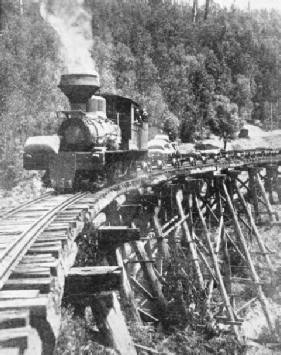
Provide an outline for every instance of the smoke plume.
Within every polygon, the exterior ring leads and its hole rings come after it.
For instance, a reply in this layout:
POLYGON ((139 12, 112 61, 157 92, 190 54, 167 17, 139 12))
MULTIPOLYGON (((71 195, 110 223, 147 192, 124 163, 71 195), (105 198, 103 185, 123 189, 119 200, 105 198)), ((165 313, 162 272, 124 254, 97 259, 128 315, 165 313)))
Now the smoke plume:
POLYGON ((83 6, 85 0, 42 0, 40 7, 41 16, 55 29, 59 36, 62 44, 62 59, 69 73, 96 73, 95 64, 92 58, 91 53, 93 46, 93 42, 91 24, 91 18, 90 14, 86 12, 83 6))

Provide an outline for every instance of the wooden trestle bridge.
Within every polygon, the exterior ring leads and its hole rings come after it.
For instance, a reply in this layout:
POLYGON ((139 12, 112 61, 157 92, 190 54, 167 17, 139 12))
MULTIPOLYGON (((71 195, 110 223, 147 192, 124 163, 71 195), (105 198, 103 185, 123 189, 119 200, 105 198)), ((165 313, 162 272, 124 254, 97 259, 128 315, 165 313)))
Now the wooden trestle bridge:
POLYGON ((268 299, 264 289, 265 275, 274 275, 275 271, 270 258, 272 251, 265 243, 257 228, 257 224, 279 225, 279 218, 272 208, 273 192, 277 193, 281 202, 281 184, 278 185, 278 167, 281 163, 281 156, 276 156, 226 162, 213 162, 200 167, 184 166, 178 169, 170 168, 164 171, 155 171, 148 175, 142 175, 94 193, 82 193, 70 195, 59 195, 47 194, 0 216, 0 354, 53 354, 59 331, 60 307, 63 296, 79 310, 86 306, 90 306, 102 337, 122 355, 136 354, 136 347, 141 346, 133 343, 126 325, 127 321, 160 323, 167 328, 167 315, 171 306, 176 303, 180 305, 183 317, 191 317, 190 306, 199 307, 195 293, 200 296, 202 319, 195 324, 198 329, 205 327, 208 322, 223 324, 240 339, 244 310, 255 300, 260 302, 270 331, 275 341, 279 343, 279 335, 268 307, 268 299), (83 240, 87 241, 87 246, 96 257, 95 262, 75 263, 79 245, 83 248, 83 240), (181 275, 175 282, 175 296, 170 300, 165 289, 171 268, 174 275, 181 275), (242 302, 236 287, 237 282, 251 288, 252 299, 242 302), (147 300, 147 307, 137 304, 133 293, 137 293, 147 300), (263 266, 261 274, 255 263, 256 254, 263 266), (249 249, 250 244, 255 246, 254 252, 249 249), (121 299, 123 313, 118 300, 121 299), (188 305, 186 294, 191 300, 188 305))

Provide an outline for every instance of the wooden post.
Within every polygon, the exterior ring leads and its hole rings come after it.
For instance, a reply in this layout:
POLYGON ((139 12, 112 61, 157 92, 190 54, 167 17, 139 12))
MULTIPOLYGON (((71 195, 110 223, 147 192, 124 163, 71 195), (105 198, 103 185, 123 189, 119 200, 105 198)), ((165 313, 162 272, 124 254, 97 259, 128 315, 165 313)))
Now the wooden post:
MULTIPOLYGON (((232 201, 233 201, 234 197, 234 183, 232 178, 228 174, 226 181, 225 179, 225 184, 228 190, 229 195, 232 201)), ((228 172, 228 173, 232 175, 231 172, 228 172)), ((221 183, 220 186, 221 187, 222 187, 221 183)))
POLYGON ((255 174, 256 173, 255 168, 250 168, 248 169, 249 181, 249 185, 251 193, 251 197, 252 197, 255 214, 255 221, 261 222, 260 221, 260 216, 259 212, 258 199, 256 187, 255 174))
MULTIPOLYGON (((224 230, 225 235, 229 240, 232 244, 236 251, 238 253, 242 260, 244 260, 246 263, 246 259, 245 257, 236 245, 231 236, 225 231, 224 230)), ((212 210, 210 210, 215 220, 219 223, 219 219, 216 216, 212 210)))
POLYGON ((213 181, 214 180, 209 178, 207 179, 206 180, 207 186, 205 195, 206 207, 205 217, 208 224, 210 223, 210 219, 211 215, 209 208, 207 207, 210 206, 211 197, 212 197, 214 190, 212 185, 213 181))
POLYGON ((235 182, 236 186, 236 190, 240 200, 243 206, 251 227, 255 236, 256 236, 258 244, 260 249, 264 254, 265 259, 270 269, 273 270, 273 267, 270 259, 268 255, 267 256, 267 251, 261 237, 257 228, 254 222, 254 220, 252 216, 250 208, 248 207, 244 198, 238 186, 237 182, 235 182))
MULTIPOLYGON (((223 299, 228 317, 231 322, 235 322, 235 316, 231 305, 225 288, 223 280, 218 263, 217 255, 216 254, 214 250, 208 230, 202 213, 198 202, 197 196, 195 196, 195 201, 198 213, 199 213, 199 217, 203 226, 203 231, 206 239, 213 263, 213 265, 218 282, 218 287, 219 285, 221 295, 223 299)), ((237 326, 232 324, 233 329, 238 339, 240 338, 237 326)), ((218 241, 219 242, 221 237, 219 234, 218 241)), ((219 243, 216 244, 219 245, 219 243)))
MULTIPOLYGON (((185 220, 182 224, 182 226, 185 238, 186 243, 188 244, 192 255, 192 260, 194 264, 197 277, 198 285, 201 292, 205 289, 203 276, 201 271, 199 262, 197 254, 195 241, 193 239, 190 234, 187 223, 185 220)), ((176 194, 176 198, 178 210, 180 215, 181 219, 184 219, 185 217, 184 211, 182 206, 182 202, 183 196, 182 190, 179 190, 176 194)))
POLYGON ((267 209, 269 213, 270 221, 273 221, 273 212, 272 207, 267 196, 266 192, 261 180, 260 176, 258 172, 256 172, 256 180, 259 187, 265 203, 267 209))
MULTIPOLYGON (((178 279, 176 283, 176 289, 174 295, 174 299, 176 303, 180 306, 180 310, 184 317, 182 317, 186 320, 188 319, 189 315, 186 305, 186 303, 183 294, 183 288, 181 279, 178 279)), ((174 233, 172 245, 172 249, 174 253, 174 271, 176 275, 179 274, 181 267, 180 263, 178 259, 179 255, 179 252, 177 242, 177 231, 178 233, 177 229, 174 233)))
POLYGON ((218 176, 217 175, 215 179, 214 177, 215 195, 216 193, 215 201, 216 199, 216 215, 218 215, 218 222, 221 215, 221 197, 220 193, 221 187, 221 181, 222 177, 218 176))
POLYGON ((98 295, 93 297, 93 300, 91 306, 92 311, 99 330, 106 343, 110 346, 114 347, 121 355, 126 355, 128 354, 137 355, 137 353, 130 335, 128 331, 124 317, 121 311, 120 305, 118 301, 116 293, 112 292, 98 295))
POLYGON ((201 252, 199 248, 198 247, 197 251, 200 258, 204 264, 210 275, 212 279, 211 281, 216 281, 217 283, 216 277, 213 272, 210 265, 209 264, 206 258, 202 252, 201 252))
POLYGON ((116 249, 116 254, 117 262, 118 266, 122 267, 122 285, 120 291, 121 298, 126 311, 126 315, 128 316, 129 320, 133 320, 137 323, 142 323, 141 320, 137 307, 134 297, 134 294, 131 288, 130 283, 128 279, 127 273, 123 263, 121 247, 116 249))
MULTIPOLYGON (((193 200, 192 194, 189 193, 189 194, 187 198, 187 204, 188 214, 187 212, 188 217, 189 217, 187 221, 188 221, 188 225, 192 240, 193 238, 194 240, 194 233, 195 235, 194 226, 194 218, 193 213, 194 211, 193 202, 192 198, 193 200)), ((193 186, 192 187, 192 183, 189 187, 188 191, 193 191, 192 190, 193 186)))
MULTIPOLYGON (((218 234, 215 243, 215 254, 218 255, 220 248, 223 232, 223 216, 220 217, 220 222, 218 234)), ((212 279, 209 284, 208 287, 208 294, 206 302, 206 307, 207 311, 210 307, 210 304, 213 292, 214 284, 214 279, 212 279)))
POLYGON ((271 332, 274 333, 274 327, 273 322, 270 315, 268 311, 267 302, 261 287, 259 278, 257 274, 253 263, 243 234, 240 226, 238 220, 237 215, 235 211, 228 193, 226 186, 223 183, 223 187, 227 203, 231 211, 236 231, 243 248, 244 254, 247 260, 248 265, 253 279, 255 284, 256 288, 262 307, 269 326, 271 332))
POLYGON ((157 316, 161 321, 164 327, 167 326, 166 321, 166 313, 167 303, 162 292, 162 286, 159 280, 155 274, 152 263, 145 262, 149 260, 146 253, 144 249, 143 243, 135 241, 132 243, 136 253, 139 260, 146 279, 150 287, 152 294, 156 299, 157 304, 156 308, 157 316))
POLYGON ((156 206, 154 210, 154 216, 153 218, 154 224, 157 240, 157 249, 158 247, 156 261, 158 270, 160 274, 162 276, 163 262, 167 261, 170 257, 169 248, 167 241, 163 238, 162 228, 158 217, 160 211, 160 207, 156 206))
MULTIPOLYGON (((274 172, 273 167, 272 165, 268 165, 267 167, 266 165, 266 175, 264 180, 265 180, 264 184, 266 192, 267 190, 269 194, 269 200, 272 205, 274 203, 273 196, 273 178, 274 172)), ((276 167, 277 169, 277 175, 278 173, 278 167, 276 167)))

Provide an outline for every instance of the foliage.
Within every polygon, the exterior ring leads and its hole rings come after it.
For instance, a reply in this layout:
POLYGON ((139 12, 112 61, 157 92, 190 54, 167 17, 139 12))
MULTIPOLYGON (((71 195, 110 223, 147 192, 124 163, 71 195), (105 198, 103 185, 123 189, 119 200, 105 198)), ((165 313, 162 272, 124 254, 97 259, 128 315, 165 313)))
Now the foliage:
MULTIPOLYGON (((166 1, 142 1, 85 0, 85 9, 92 17, 93 40, 91 54, 101 78, 102 90, 132 97, 146 107, 149 113, 151 132, 158 130, 172 131, 173 138, 178 135, 184 142, 193 141, 208 130, 223 137, 231 138, 244 121, 258 121, 270 128, 272 115, 273 128, 279 125, 281 115, 280 94, 281 15, 276 11, 255 11, 248 13, 235 9, 222 9, 214 3, 210 5, 208 19, 204 21, 204 8, 199 8, 195 23, 191 22, 193 9, 189 6, 178 6, 166 1)), ((60 60, 60 40, 54 31, 39 14, 38 3, 25 2, 24 13, 20 13, 18 0, 7 0, 3 6, 3 28, 0 40, 0 76, 1 80, 0 95, 1 110, 0 117, 0 153, 4 166, 15 166, 16 177, 20 175, 19 168, 20 152, 27 136, 38 134, 54 134, 58 121, 53 112, 67 106, 67 100, 56 87, 63 65, 60 60)), ((65 6, 58 2, 58 6, 65 6)))
POLYGON ((222 95, 215 96, 215 101, 214 105, 216 114, 214 119, 210 122, 211 130, 216 134, 226 140, 234 138, 234 133, 238 131, 239 128, 241 128, 242 122, 238 115, 238 108, 236 104, 230 102, 228 98, 222 95))
POLYGON ((5 20, 3 26, 2 34, 0 38, 0 76, 1 80, 0 93, 1 110, 0 115, 0 135, 1 167, 11 178, 11 188, 13 185, 12 178, 17 179, 21 174, 21 151, 26 138, 31 135, 49 134, 53 133, 56 127, 56 118, 53 111, 68 104, 65 98, 56 87, 58 76, 61 66, 58 53, 59 43, 53 30, 43 21, 34 5, 27 6, 24 13, 20 14, 16 1, 10 0, 3 4, 3 15, 5 20), (4 168, 8 166, 8 171, 4 168))
POLYGON ((73 307, 69 306, 62 309, 62 318, 60 331, 60 335, 57 342, 55 351, 55 355, 63 354, 68 355, 74 354, 89 355, 91 354, 100 355, 106 354, 111 355, 115 355, 118 353, 114 349, 106 347, 95 342, 91 340, 93 333, 95 333, 92 329, 94 325, 90 316, 83 318, 74 315, 73 307))
MULTIPOLYGON (((102 90, 129 96, 145 105, 150 115, 150 127, 170 132, 173 140, 178 134, 184 142, 192 141, 206 129, 226 139, 231 139, 244 121, 258 120, 267 127, 272 110, 273 120, 278 126, 281 116, 280 93, 281 15, 275 11, 256 11, 250 14, 237 10, 220 9, 216 4, 211 5, 208 20, 203 21, 203 12, 200 8, 196 23, 191 23, 191 8, 187 6, 183 9, 165 1, 86 0, 86 9, 92 16, 93 45, 92 56, 101 77, 102 90)), ((58 123, 54 111, 68 107, 67 100, 57 87, 59 76, 64 68, 60 58, 60 41, 56 33, 40 16, 38 5, 34 2, 24 1, 24 13, 20 12, 18 0, 7 0, 2 5, 3 9, 0 42, 0 106, 0 161, 1 181, 6 189, 11 189, 21 176, 22 147, 28 135, 54 134, 58 123)), ((174 320, 175 331, 164 339, 162 333, 155 331, 151 339, 147 332, 133 334, 135 338, 145 340, 147 345, 155 346, 164 353, 207 353, 213 351, 235 351, 238 346, 231 337, 206 339, 206 334, 194 335, 192 331, 193 322, 202 321, 195 317, 174 320)), ((73 319, 73 312, 65 309, 62 332, 64 336, 58 343, 59 352, 97 353, 96 348, 89 340, 88 333, 90 327, 85 320, 73 319)), ((175 278, 172 272, 169 293, 177 293, 179 283, 184 282, 184 277, 175 278)), ((92 244, 84 244, 93 251, 87 262, 96 264, 96 254, 92 244)), ((82 249, 77 261, 82 264, 85 250, 82 249)), ((191 306, 193 299, 184 294, 186 304, 191 306)), ((36 191, 30 188, 29 197, 34 196, 36 191)), ((19 191, 15 191, 20 197, 23 186, 19 186, 19 191)), ((198 309, 201 304, 195 294, 198 309)))
POLYGON ((171 141, 175 141, 178 136, 179 121, 178 120, 176 116, 172 115, 171 115, 165 119, 163 126, 163 130, 169 137, 171 141))
MULTIPOLYGON (((196 25, 185 19, 191 18, 191 7, 180 8, 163 1, 142 3, 136 1, 122 2, 96 0, 88 3, 93 15, 93 32, 102 38, 111 36, 113 44, 129 54, 130 60, 134 67, 128 77, 129 79, 134 72, 133 95, 144 103, 150 105, 152 124, 160 128, 172 124, 171 120, 165 121, 168 113, 178 118, 180 127, 178 132, 183 141, 192 141, 208 127, 214 133, 231 137, 240 126, 243 120, 259 120, 266 124, 270 112, 268 102, 276 103, 273 109, 273 121, 278 122, 280 115, 277 103, 280 99, 280 91, 278 83, 280 79, 280 28, 279 24, 280 14, 274 11, 270 13, 265 11, 255 12, 251 15, 235 9, 229 11, 220 9, 214 3, 210 8, 210 14, 207 21, 203 21, 204 11, 200 9, 196 25), (152 102, 156 92, 159 101, 163 103, 161 110, 155 110, 152 102), (219 107, 221 107, 225 117, 221 113, 219 107), (221 103, 223 95, 226 99, 221 103)), ((118 77, 122 76, 122 63, 117 62, 115 67, 118 77)), ((125 81, 119 81, 119 90, 125 92, 127 85, 125 81)))

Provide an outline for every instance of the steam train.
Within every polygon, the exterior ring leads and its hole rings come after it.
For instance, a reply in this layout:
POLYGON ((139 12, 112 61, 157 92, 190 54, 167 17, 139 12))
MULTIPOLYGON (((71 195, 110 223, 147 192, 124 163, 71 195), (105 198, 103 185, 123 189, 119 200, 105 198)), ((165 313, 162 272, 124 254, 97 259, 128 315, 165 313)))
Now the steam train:
MULTIPOLYGON (((153 154, 148 155, 148 117, 146 112, 134 101, 126 97, 110 94, 95 95, 100 87, 98 73, 92 74, 74 74, 62 75, 59 87, 68 98, 71 106, 71 110, 57 112, 58 117, 61 121, 57 134, 52 136, 41 136, 29 137, 24 145, 23 165, 26 170, 40 170, 45 171, 43 181, 46 187, 53 187, 58 193, 84 189, 90 190, 98 186, 102 187, 107 183, 111 184, 117 179, 124 177, 132 176, 140 166, 143 170, 153 167, 153 154)), ((186 154, 180 154, 173 165, 180 166, 187 163, 192 166, 223 161, 241 161, 262 159, 266 157, 281 156, 281 149, 258 148, 253 149, 225 151, 218 149, 218 152, 197 150, 186 154)), ((159 157, 157 157, 157 169, 162 169, 166 158, 164 153, 162 158, 163 162, 159 165, 159 157)))
POLYGON ((72 74, 62 75, 58 86, 68 98, 71 106, 71 111, 57 111, 58 118, 62 121, 59 127, 57 136, 41 136, 29 137, 24 146, 23 165, 26 170, 45 170, 43 179, 45 186, 52 187, 59 192, 65 192, 83 188, 91 189, 99 184, 110 183, 116 179, 133 174, 136 170, 137 166, 141 165, 143 169, 147 160, 148 128, 148 120, 147 113, 134 101, 128 98, 113 94, 95 95, 100 87, 98 72, 91 74, 72 74))

